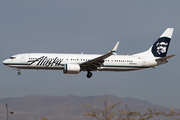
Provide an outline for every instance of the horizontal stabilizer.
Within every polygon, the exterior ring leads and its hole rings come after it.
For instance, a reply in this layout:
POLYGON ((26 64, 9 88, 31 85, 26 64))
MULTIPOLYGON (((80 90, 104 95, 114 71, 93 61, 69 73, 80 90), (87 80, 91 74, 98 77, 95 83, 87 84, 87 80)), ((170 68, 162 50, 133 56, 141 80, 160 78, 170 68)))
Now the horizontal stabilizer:
POLYGON ((171 59, 169 58, 176 56, 174 55, 169 55, 171 56, 163 57, 155 60, 158 61, 164 60, 171 59))

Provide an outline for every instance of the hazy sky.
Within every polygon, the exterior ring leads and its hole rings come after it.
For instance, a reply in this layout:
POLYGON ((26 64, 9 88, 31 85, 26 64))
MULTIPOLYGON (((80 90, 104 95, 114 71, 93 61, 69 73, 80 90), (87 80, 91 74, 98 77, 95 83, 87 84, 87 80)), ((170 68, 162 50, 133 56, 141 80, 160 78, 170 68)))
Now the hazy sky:
POLYGON ((180 33, 179 35, 180 27, 180 1, 176 0, 153 0, 149 1, 139 0, 134 1, 132 0, 91 0, 87 1, 83 0, 34 0, 28 1, 20 0, 12 1, 0 0, 0 62, 1 60, 0 69, 0 98, 13 97, 23 97, 29 95, 50 95, 65 96, 71 94, 81 96, 112 94, 121 97, 131 97, 136 98, 167 107, 180 108, 180 79, 179 73, 180 63, 179 65, 180 58, 179 53, 180 33), (121 41, 116 54, 129 54, 129 55, 147 50, 169 26, 175 28, 171 43, 169 48, 168 55, 176 54, 178 56, 171 58, 167 64, 160 66, 155 69, 150 68, 144 70, 129 72, 93 72, 93 75, 91 79, 86 78, 86 72, 82 72, 78 75, 71 75, 63 74, 63 71, 47 71, 43 70, 39 71, 35 70, 21 70, 22 75, 18 76, 16 71, 2 64, 2 61, 15 54, 22 53, 40 52, 57 53, 90 53, 105 54, 113 48, 117 41, 121 41))

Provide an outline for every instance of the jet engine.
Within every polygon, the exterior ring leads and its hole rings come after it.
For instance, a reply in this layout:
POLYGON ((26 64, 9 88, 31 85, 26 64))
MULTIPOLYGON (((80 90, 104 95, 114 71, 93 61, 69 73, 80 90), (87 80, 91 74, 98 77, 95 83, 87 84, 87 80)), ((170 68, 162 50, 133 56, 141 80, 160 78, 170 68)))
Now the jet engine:
POLYGON ((64 67, 63 73, 68 74, 78 74, 79 73, 81 69, 79 65, 77 64, 65 64, 64 67))

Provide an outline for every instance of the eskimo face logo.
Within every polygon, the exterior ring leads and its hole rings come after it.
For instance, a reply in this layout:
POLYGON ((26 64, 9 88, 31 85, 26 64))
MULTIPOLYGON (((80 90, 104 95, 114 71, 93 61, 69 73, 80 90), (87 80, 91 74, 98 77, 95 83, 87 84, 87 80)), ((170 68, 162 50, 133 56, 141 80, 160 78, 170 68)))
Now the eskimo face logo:
POLYGON ((159 41, 156 45, 157 49, 157 52, 158 54, 165 53, 167 48, 168 44, 167 42, 160 42, 159 44, 159 41))

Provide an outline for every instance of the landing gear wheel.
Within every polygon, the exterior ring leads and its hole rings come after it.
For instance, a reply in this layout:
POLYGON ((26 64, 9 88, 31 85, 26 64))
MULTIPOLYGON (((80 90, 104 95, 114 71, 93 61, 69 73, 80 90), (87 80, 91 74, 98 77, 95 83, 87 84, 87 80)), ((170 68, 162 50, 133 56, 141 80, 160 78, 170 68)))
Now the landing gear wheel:
POLYGON ((21 72, 20 71, 16 74, 21 75, 21 72))
POLYGON ((87 77, 87 78, 91 78, 92 77, 92 73, 89 71, 88 70, 87 77))

